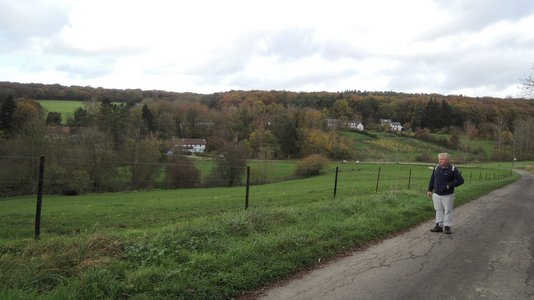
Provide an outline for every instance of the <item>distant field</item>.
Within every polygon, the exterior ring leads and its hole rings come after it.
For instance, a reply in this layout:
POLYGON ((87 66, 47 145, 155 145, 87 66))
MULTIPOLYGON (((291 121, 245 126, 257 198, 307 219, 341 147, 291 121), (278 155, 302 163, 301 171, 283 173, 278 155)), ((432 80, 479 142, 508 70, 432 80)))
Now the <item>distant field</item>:
POLYGON ((76 109, 83 106, 84 101, 76 101, 68 100, 70 101, 58 100, 37 100, 48 112, 57 112, 61 113, 62 120, 62 124, 66 124, 68 117, 72 117, 76 109))

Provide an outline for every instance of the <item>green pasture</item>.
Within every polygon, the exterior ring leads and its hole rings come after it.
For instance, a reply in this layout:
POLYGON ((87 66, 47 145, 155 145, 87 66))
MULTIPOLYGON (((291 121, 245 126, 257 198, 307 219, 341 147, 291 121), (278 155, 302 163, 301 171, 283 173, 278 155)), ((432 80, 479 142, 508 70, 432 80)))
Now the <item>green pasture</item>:
POLYGON ((66 124, 68 118, 74 116, 74 112, 77 108, 84 107, 84 101, 80 101, 68 100, 69 101, 61 100, 37 100, 48 112, 57 112, 61 113, 62 121, 63 124, 66 124))
POLYGON ((460 138, 461 143, 470 147, 473 149, 482 149, 489 159, 490 157, 491 159, 495 147, 493 143, 489 140, 481 139, 469 139, 469 137, 462 135, 460 138))
MULTIPOLYGON (((250 186, 249 209, 245 210, 245 187, 167 190, 90 194, 73 197, 45 195, 43 200, 42 233, 39 241, 33 241, 33 222, 36 196, 0 198, 0 299, 123 299, 228 299, 292 275, 302 269, 312 267, 339 254, 405 229, 432 218, 433 210, 430 200, 424 196, 432 165, 364 164, 350 162, 345 164, 334 164, 321 176, 250 186), (338 177, 337 194, 333 197, 336 168, 338 177), (379 168, 381 177, 376 193, 376 187, 379 168)), ((519 177, 506 168, 497 168, 461 166, 466 183, 457 190, 458 205, 515 180, 519 177)), ((278 176, 284 177, 292 167, 280 163, 278 176)))
MULTIPOLYGON (((294 178, 295 165, 295 161, 288 160, 284 161, 270 160, 249 160, 247 165, 251 167, 251 182, 256 183, 262 183, 275 182, 294 178)), ((201 173, 202 179, 205 179, 210 173, 215 165, 214 160, 209 158, 193 158, 195 166, 201 173)), ((245 183, 245 176, 241 182, 245 183)))
POLYGON ((457 151, 431 143, 390 133, 380 132, 370 132, 378 137, 376 138, 369 137, 355 132, 343 131, 342 135, 352 140, 352 146, 356 153, 355 160, 366 161, 390 161, 397 162, 416 161, 416 157, 424 153, 428 154, 434 157, 436 153, 447 152, 451 154, 453 158, 460 155, 457 151))

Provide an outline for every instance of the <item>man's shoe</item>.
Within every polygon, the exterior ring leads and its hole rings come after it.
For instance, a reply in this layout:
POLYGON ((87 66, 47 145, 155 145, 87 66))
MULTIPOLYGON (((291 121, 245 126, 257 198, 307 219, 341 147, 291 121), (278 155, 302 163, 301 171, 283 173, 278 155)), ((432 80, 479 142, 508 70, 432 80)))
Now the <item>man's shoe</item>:
POLYGON ((441 226, 438 225, 440 224, 436 224, 435 227, 430 230, 432 232, 443 232, 443 230, 441 226))
POLYGON ((446 234, 450 234, 452 233, 449 226, 444 226, 444 228, 443 232, 446 234))

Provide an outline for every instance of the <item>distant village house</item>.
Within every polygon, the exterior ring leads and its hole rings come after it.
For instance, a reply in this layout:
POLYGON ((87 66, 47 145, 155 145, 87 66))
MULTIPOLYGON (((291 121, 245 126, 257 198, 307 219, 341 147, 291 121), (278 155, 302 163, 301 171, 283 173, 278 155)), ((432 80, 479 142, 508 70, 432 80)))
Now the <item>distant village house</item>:
POLYGON ((354 120, 350 121, 341 121, 337 119, 326 119, 327 127, 328 128, 332 129, 339 128, 343 128, 347 129, 352 130, 364 131, 364 126, 362 122, 354 120))
POLYGON ((401 122, 394 122, 390 119, 380 119, 380 121, 381 127, 385 129, 386 130, 393 131, 397 131, 399 132, 403 130, 403 126, 399 123, 401 122))
POLYGON ((360 121, 349 121, 348 124, 349 129, 354 130, 364 131, 364 126, 362 122, 360 121))
POLYGON ((204 153, 204 152, 206 148, 206 140, 204 139, 178 139, 176 140, 175 141, 175 148, 179 147, 182 152, 200 153, 204 153))

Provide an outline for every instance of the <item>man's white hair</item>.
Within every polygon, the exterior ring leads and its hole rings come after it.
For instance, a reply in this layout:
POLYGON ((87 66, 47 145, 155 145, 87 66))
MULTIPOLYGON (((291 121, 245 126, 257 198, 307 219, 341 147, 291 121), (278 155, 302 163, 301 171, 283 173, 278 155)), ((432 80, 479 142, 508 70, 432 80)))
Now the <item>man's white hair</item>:
POLYGON ((438 159, 443 158, 447 159, 447 161, 450 161, 450 157, 451 158, 449 154, 447 153, 439 153, 438 155, 438 159))

